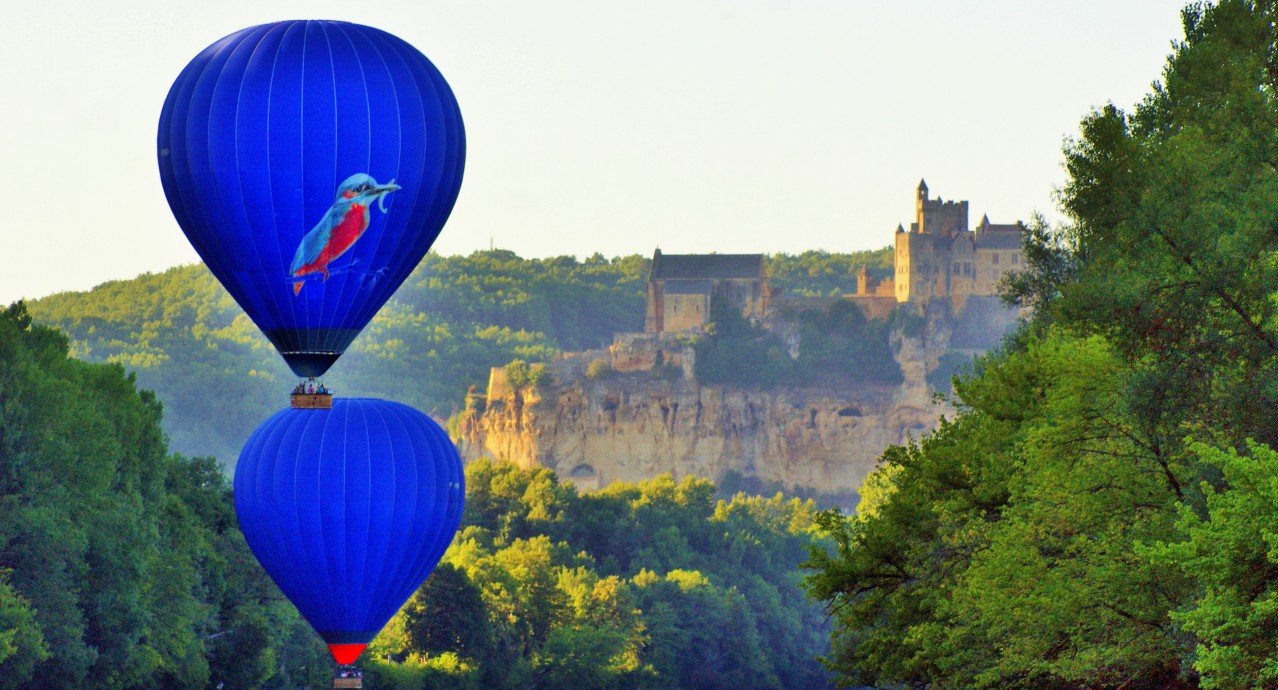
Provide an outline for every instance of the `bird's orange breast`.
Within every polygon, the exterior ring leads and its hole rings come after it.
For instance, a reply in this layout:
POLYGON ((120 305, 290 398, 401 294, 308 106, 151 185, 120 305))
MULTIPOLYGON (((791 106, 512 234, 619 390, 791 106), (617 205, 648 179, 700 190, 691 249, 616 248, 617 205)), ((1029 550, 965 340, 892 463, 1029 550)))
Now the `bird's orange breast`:
POLYGON ((345 252, 362 234, 366 230, 368 223, 364 205, 352 204, 340 223, 332 230, 329 242, 322 252, 318 263, 327 263, 335 259, 345 252))

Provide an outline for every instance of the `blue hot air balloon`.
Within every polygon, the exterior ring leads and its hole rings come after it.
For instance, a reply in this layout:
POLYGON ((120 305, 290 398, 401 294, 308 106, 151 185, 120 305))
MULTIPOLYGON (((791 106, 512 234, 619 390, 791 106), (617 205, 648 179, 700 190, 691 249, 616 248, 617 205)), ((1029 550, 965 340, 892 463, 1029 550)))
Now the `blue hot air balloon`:
POLYGON ((241 453, 235 473, 234 490, 236 510, 245 539, 263 567, 325 641, 339 664, 351 663, 411 595, 438 562, 456 532, 463 508, 464 486, 462 464, 446 433, 426 415, 405 405, 380 399, 335 399, 331 409, 285 409, 272 416, 253 433, 241 453))
POLYGON ((163 107, 158 130, 158 158, 163 187, 177 221, 205 263, 300 376, 318 376, 327 370, 425 255, 451 212, 461 183, 465 154, 463 125, 458 106, 447 83, 427 58, 405 41, 375 28, 337 21, 288 21, 247 28, 215 42, 192 60, 174 82, 163 107))

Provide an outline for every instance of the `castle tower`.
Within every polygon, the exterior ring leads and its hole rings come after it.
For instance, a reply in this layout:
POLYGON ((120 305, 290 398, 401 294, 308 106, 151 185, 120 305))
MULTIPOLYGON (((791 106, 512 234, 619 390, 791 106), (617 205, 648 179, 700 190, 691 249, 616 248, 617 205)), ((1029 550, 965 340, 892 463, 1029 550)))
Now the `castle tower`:
POLYGON ((1019 271, 1023 266, 1022 242, 1025 229, 1022 224, 999 225, 991 223, 987 215, 983 216, 975 233, 968 228, 969 201, 945 201, 939 197, 932 199, 925 181, 921 179, 916 189, 915 220, 907 230, 899 224, 895 236, 894 259, 895 269, 893 289, 898 302, 926 302, 932 298, 948 298, 965 299, 971 296, 992 296, 997 294, 1000 283, 1008 274, 1019 271))
POLYGON ((938 238, 919 232, 913 228, 911 232, 906 232, 901 227, 895 234, 895 265, 894 284, 897 301, 901 303, 924 300, 932 295, 932 284, 935 278, 936 268, 935 245, 938 238))
POLYGON ((921 180, 916 192, 916 221, 912 224, 911 232, 936 236, 952 236, 957 233, 968 231, 968 201, 945 201, 939 197, 934 200, 929 198, 929 191, 925 181, 921 180))
POLYGON ((929 191, 925 181, 922 177, 916 191, 916 221, 911 231, 922 233, 927 231, 925 224, 925 214, 929 197, 929 191))
MULTIPOLYGON (((957 240, 971 233, 968 228, 968 201, 946 201, 941 198, 932 199, 925 180, 921 179, 916 189, 916 216, 907 233, 899 226, 895 241, 895 265, 894 288, 898 302, 925 301, 932 297, 950 296, 951 275, 954 267, 950 251, 957 240)), ((960 275, 971 276, 970 256, 966 268, 959 262, 960 275)))

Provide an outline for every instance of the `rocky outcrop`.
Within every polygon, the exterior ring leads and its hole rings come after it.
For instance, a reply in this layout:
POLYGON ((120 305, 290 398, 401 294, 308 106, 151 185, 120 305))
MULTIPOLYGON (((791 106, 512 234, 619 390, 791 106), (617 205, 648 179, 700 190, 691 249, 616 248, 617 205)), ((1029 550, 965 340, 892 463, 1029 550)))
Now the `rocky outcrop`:
MULTIPOLYGON (((857 385, 761 391, 738 387, 702 385, 675 366, 625 373, 612 369, 586 377, 552 363, 555 382, 538 390, 513 390, 494 377, 485 408, 465 411, 456 427, 457 441, 465 460, 488 456, 508 459, 524 467, 545 466, 585 489, 599 488, 617 480, 634 481, 665 473, 719 479, 731 471, 763 481, 814 488, 824 492, 856 491, 888 445, 905 443, 937 425, 942 415, 953 415, 953 408, 936 400, 926 378, 947 351, 957 323, 949 309, 936 308, 907 319, 891 336, 904 381, 896 386, 857 385)), ((635 353, 625 348, 625 361, 633 361, 635 353)))

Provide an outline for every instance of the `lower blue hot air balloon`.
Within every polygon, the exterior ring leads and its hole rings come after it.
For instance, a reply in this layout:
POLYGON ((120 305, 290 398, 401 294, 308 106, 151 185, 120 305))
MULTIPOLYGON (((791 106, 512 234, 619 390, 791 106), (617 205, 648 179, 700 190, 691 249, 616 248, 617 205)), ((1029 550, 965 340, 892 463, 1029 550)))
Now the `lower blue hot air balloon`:
POLYGON ((331 409, 285 409, 272 416, 253 433, 240 455, 234 482, 236 510, 245 539, 262 566, 324 640, 339 664, 351 664, 434 568, 457 530, 465 500, 462 462, 446 433, 426 415, 405 405, 382 399, 334 399, 331 409))

